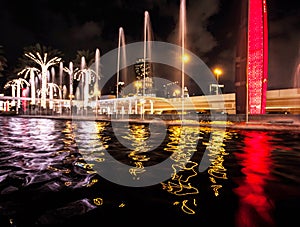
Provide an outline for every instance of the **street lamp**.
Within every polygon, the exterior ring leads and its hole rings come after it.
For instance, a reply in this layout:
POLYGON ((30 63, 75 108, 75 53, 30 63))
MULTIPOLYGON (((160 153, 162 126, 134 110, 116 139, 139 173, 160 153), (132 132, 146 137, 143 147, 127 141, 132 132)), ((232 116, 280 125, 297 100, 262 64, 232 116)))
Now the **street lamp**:
POLYGON ((219 76, 222 75, 223 71, 219 68, 215 68, 214 71, 215 76, 216 74, 217 79, 217 83, 219 83, 219 76))
POLYGON ((185 54, 183 54, 182 57, 182 62, 187 63, 190 59, 189 55, 185 54))

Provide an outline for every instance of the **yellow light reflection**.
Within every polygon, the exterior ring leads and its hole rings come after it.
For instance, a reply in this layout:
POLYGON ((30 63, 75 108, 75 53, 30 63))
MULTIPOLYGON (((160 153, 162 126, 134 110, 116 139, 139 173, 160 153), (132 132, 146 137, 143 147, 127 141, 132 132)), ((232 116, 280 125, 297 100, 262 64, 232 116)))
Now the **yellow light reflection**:
POLYGON ((72 184, 72 182, 68 181, 64 183, 66 187, 67 186, 71 186, 72 184))
POLYGON ((72 172, 71 171, 70 169, 60 169, 49 165, 48 167, 47 165, 47 169, 50 170, 57 172, 68 173, 72 172))
POLYGON ((98 182, 98 179, 93 179, 87 184, 83 186, 90 187, 94 185, 94 184, 98 182))
MULTIPOLYGON (((188 200, 184 200, 182 203, 181 209, 186 213, 189 214, 195 214, 195 211, 193 210, 189 207, 187 205, 188 200)), ((194 201, 194 204, 192 205, 196 206, 196 204, 194 201)), ((193 200, 195 201, 195 199, 193 200)))
POLYGON ((84 125, 76 125, 77 129, 81 126, 78 138, 76 138, 80 143, 80 152, 83 157, 82 159, 78 158, 74 165, 81 168, 85 170, 91 174, 97 172, 93 169, 95 164, 91 164, 87 162, 105 162, 105 153, 102 151, 108 149, 108 143, 110 139, 104 132, 107 127, 109 123, 107 122, 84 122, 84 125), (85 133, 86 134, 87 137, 85 137, 85 133), (86 131, 89 133, 84 132, 86 131))
POLYGON ((218 185, 214 184, 215 185, 211 185, 211 186, 213 189, 215 196, 218 196, 219 194, 219 193, 218 189, 222 188, 222 185, 218 185))
POLYGON ((172 152, 171 159, 176 163, 172 165, 173 172, 169 181, 161 183, 163 189, 172 194, 182 197, 186 197, 189 199, 185 199, 181 202, 176 201, 172 204, 177 205, 181 204, 181 210, 188 214, 195 214, 196 203, 196 199, 189 196, 194 195, 200 194, 198 188, 192 185, 191 179, 197 175, 197 169, 198 163, 191 161, 190 159, 194 152, 196 152, 196 145, 200 137, 199 134, 200 132, 198 127, 171 126, 169 129, 169 141, 164 150, 168 152, 172 152))
POLYGON ((139 180, 139 178, 140 180, 139 175, 145 172, 147 170, 145 170, 143 165, 142 162, 137 162, 135 163, 136 167, 133 167, 129 169, 129 173, 133 176, 133 179, 139 180))
POLYGON ((141 124, 137 124, 139 125, 130 125, 129 132, 126 136, 123 136, 123 138, 128 140, 132 143, 131 144, 134 149, 128 155, 128 156, 132 161, 132 165, 135 166, 129 169, 129 173, 132 175, 134 180, 138 180, 140 179, 140 175, 146 171, 144 167, 144 163, 150 160, 150 157, 148 155, 148 151, 151 150, 151 144, 146 140, 148 140, 150 136, 150 132, 148 126, 141 124))
POLYGON ((101 198, 94 198, 93 200, 94 204, 98 206, 103 205, 103 199, 101 198))
POLYGON ((125 203, 122 203, 118 206, 121 208, 125 207, 125 203))
MULTIPOLYGON (((80 153, 83 156, 81 157, 76 156, 78 155, 70 154, 63 159, 64 164, 74 164, 75 167, 80 169, 84 171, 88 174, 94 174, 98 172, 94 168, 94 164, 88 162, 105 162, 105 153, 102 151, 108 147, 108 141, 111 139, 105 135, 104 131, 110 123, 106 122, 86 122, 74 121, 76 122, 67 121, 65 128, 62 132, 65 134, 65 138, 64 142, 68 148, 74 144, 79 143, 80 153), (74 141, 76 137, 76 142, 74 141)), ((98 179, 89 178, 87 182, 83 186, 87 187, 91 187, 98 182, 98 179)), ((68 169, 67 170, 52 166, 48 166, 48 169, 54 171, 59 171, 65 173, 69 173, 72 171, 68 169)), ((65 186, 71 186, 73 182, 65 182, 65 186)))
POLYGON ((215 196, 219 196, 220 194, 219 190, 220 188, 221 190, 222 186, 219 181, 219 179, 224 180, 228 179, 227 174, 227 170, 224 166, 223 164, 224 160, 224 157, 228 155, 225 151, 223 140, 225 139, 229 139, 231 135, 231 133, 221 130, 215 130, 211 131, 211 138, 209 143, 203 143, 203 145, 206 145, 206 148, 209 152, 208 156, 210 157, 211 164, 208 169, 208 174, 210 175, 209 179, 212 184, 211 187, 213 190, 215 196))

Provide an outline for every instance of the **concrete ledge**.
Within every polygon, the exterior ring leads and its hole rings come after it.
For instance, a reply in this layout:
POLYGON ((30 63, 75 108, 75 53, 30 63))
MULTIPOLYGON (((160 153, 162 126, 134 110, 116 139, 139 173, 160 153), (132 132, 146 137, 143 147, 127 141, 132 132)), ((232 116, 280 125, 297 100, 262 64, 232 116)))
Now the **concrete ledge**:
POLYGON ((247 129, 252 130, 300 130, 300 115, 272 115, 274 114, 249 116, 249 121, 247 122, 244 121, 245 115, 225 115, 221 114, 212 116, 208 115, 200 115, 198 120, 192 119, 187 118, 182 121, 178 115, 145 115, 143 120, 140 115, 132 115, 128 118, 121 118, 121 116, 117 119, 111 116, 106 115, 94 116, 87 116, 77 115, 73 116, 67 115, 68 116, 60 115, 24 115, 4 116, 7 117, 36 118, 47 119, 66 120, 83 121, 99 121, 114 122, 127 123, 125 122, 134 123, 146 124, 153 123, 163 123, 167 125, 201 126, 206 127, 218 128, 239 129, 243 130, 247 129))

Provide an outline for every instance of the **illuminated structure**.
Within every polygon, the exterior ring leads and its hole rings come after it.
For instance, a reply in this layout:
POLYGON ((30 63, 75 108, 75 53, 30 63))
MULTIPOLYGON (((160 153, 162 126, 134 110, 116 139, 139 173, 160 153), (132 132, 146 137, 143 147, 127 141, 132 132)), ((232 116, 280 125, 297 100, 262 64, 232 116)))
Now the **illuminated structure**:
POLYGON ((151 96, 153 92, 152 90, 153 88, 152 71, 153 73, 152 65, 146 58, 145 62, 144 59, 138 59, 135 64, 134 66, 136 75, 136 79, 139 81, 142 81, 142 87, 144 87, 143 90, 142 94, 146 96, 151 96))
POLYGON ((241 3, 241 18, 239 42, 237 47, 236 64, 236 112, 244 114, 246 113, 253 114, 264 114, 266 111, 266 97, 267 85, 268 63, 268 37, 267 14, 266 0, 243 0, 241 3))
POLYGON ((42 81, 41 94, 41 107, 44 109, 48 108, 47 107, 46 97, 47 93, 47 74, 48 68, 59 63, 61 60, 61 58, 57 57, 55 57, 50 59, 46 58, 48 57, 48 53, 44 53, 43 58, 39 52, 38 52, 35 54, 34 54, 30 52, 29 53, 25 53, 26 58, 27 57, 36 63, 41 67, 41 77, 42 81))

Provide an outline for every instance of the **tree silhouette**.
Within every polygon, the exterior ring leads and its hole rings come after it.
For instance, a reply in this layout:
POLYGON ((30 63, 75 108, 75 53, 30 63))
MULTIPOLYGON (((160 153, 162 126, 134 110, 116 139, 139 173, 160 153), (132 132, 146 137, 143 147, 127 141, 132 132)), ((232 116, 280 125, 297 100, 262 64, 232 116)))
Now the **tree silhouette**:
POLYGON ((72 61, 74 64, 74 68, 77 69, 75 68, 80 68, 81 64, 81 60, 83 56, 85 58, 86 66, 89 67, 95 62, 95 53, 94 51, 86 50, 78 50, 76 54, 76 56, 74 60, 72 61))
MULTIPOLYGON (((5 54, 4 47, 0 45, 0 85, 2 90, 3 88, 3 87, 7 80, 5 73, 5 71, 7 67, 7 60, 5 56, 5 54)), ((0 91, 1 94, 3 92, 1 91, 0 91)))
POLYGON ((60 50, 52 48, 51 46, 45 46, 39 43, 37 43, 37 44, 29 46, 23 48, 23 54, 17 61, 17 65, 15 69, 14 70, 13 69, 14 73, 18 73, 22 71, 24 69, 29 67, 30 68, 34 67, 35 68, 39 68, 39 64, 34 61, 26 56, 26 54, 31 53, 35 54, 39 52, 40 56, 45 56, 43 55, 47 54, 47 58, 50 59, 56 57, 58 57, 62 59, 64 56, 64 55, 60 50))

